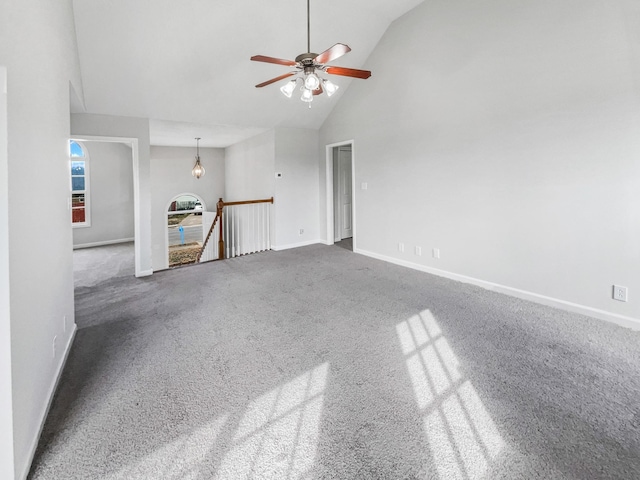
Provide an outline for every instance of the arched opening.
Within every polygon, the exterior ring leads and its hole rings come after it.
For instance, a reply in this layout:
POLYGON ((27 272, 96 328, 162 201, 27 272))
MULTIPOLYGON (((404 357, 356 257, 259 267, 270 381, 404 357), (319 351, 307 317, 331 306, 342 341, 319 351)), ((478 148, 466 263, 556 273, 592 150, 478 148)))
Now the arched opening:
POLYGON ((206 210, 206 205, 200 197, 192 193, 183 193, 172 198, 167 208, 167 226, 168 266, 171 268, 194 263, 203 243, 202 212, 206 210))

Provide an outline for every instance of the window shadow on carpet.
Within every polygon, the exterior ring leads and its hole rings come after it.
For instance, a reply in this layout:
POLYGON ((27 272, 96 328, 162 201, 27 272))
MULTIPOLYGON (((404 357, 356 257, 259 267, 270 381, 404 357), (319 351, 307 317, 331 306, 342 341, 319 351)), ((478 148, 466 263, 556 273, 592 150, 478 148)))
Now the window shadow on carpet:
POLYGON ((396 325, 398 336, 414 391, 417 405, 423 414, 424 434, 429 446, 432 459, 441 480, 480 478, 486 473, 493 459, 500 453, 504 446, 502 438, 471 382, 460 373, 458 360, 436 320, 428 309, 396 325))

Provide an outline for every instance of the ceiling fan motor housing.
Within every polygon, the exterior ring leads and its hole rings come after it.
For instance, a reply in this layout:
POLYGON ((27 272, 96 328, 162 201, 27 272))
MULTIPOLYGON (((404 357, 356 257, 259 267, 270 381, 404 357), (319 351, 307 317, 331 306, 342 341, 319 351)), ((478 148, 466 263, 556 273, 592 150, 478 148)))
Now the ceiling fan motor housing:
POLYGON ((315 53, 304 53, 299 55, 295 58, 295 61, 305 67, 308 66, 312 66, 314 62, 313 63, 314 59, 319 55, 315 53))

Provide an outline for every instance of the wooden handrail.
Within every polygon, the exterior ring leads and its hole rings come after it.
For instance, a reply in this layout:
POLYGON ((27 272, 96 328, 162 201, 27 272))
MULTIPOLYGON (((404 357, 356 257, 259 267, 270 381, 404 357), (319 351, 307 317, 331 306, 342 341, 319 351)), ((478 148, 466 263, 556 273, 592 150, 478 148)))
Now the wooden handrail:
POLYGON ((274 201, 273 197, 272 197, 268 199, 254 200, 243 201, 231 202, 223 202, 221 198, 220 201, 223 205, 224 206, 244 205, 247 204, 268 203, 273 203, 274 201))

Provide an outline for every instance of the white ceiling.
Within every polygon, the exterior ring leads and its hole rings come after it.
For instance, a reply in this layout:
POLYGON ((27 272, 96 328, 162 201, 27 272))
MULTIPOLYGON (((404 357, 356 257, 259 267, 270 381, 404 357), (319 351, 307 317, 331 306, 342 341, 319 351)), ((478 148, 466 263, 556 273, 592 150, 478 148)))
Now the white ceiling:
MULTIPOLYGON (((288 99, 279 92, 280 82, 257 90, 254 85, 289 71, 289 67, 249 61, 250 56, 258 54, 293 60, 297 55, 306 51, 306 0, 110 0, 73 0, 86 111, 92 113, 150 118, 151 145, 193 146, 195 137, 202 137, 201 147, 225 147, 277 126, 311 128, 319 128, 346 88, 358 88, 357 83, 375 81, 376 71, 368 81, 332 75, 332 81, 341 87, 330 99, 326 95, 316 96, 311 109, 296 96, 288 99)), ((353 51, 331 64, 355 68, 366 68, 366 60, 391 22, 424 0, 311 0, 311 49, 318 54, 338 42, 350 45, 353 51)))

